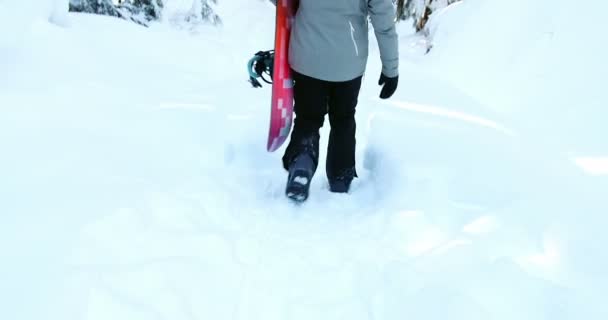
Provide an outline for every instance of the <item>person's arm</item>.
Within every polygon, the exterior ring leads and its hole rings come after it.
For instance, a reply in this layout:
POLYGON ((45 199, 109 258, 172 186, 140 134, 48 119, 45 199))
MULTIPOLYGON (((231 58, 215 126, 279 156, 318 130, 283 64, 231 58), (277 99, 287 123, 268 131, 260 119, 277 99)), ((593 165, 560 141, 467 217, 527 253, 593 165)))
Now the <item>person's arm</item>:
POLYGON ((382 72, 385 76, 390 78, 398 76, 399 55, 398 50, 398 36, 396 32, 395 21, 395 11, 391 0, 369 0, 368 4, 368 8, 372 25, 378 42, 382 64, 382 72))

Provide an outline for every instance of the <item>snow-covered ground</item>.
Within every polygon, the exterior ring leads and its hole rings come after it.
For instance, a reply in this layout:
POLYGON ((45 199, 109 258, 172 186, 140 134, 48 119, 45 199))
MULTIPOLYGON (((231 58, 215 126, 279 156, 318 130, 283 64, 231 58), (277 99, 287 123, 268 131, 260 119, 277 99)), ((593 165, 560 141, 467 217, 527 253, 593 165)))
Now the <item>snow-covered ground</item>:
POLYGON ((602 90, 608 52, 602 40, 607 6, 599 2, 577 17, 568 5, 553 1, 493 1, 469 0, 444 12, 435 22, 434 49, 427 55, 406 24, 401 24, 401 75, 399 91, 388 101, 378 100, 379 57, 374 43, 358 107, 358 163, 360 174, 348 196, 328 193, 321 163, 308 203, 296 207, 283 197, 285 174, 280 165, 281 152, 265 153, 270 88, 251 89, 247 81, 246 62, 254 52, 272 47, 274 10, 269 3, 245 0, 221 1, 217 7, 224 26, 198 28, 194 34, 163 24, 147 29, 118 19, 80 14, 54 15, 51 24, 46 13, 9 13, 10 1, 0 1, 0 275, 0 305, 3 319, 292 319, 606 319, 608 310, 603 298, 608 281, 607 222, 608 159, 606 95, 602 90))

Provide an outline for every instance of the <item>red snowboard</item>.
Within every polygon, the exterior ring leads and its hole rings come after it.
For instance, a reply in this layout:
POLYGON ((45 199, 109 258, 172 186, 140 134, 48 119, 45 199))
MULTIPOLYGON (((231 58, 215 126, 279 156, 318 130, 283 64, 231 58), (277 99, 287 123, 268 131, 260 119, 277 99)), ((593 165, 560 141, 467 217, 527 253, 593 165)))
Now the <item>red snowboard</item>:
POLYGON ((277 0, 276 11, 276 23, 272 90, 271 113, 270 125, 267 145, 267 149, 270 153, 276 150, 285 142, 290 133, 292 123, 293 105, 293 81, 290 67, 288 61, 288 51, 291 28, 297 5, 297 0, 277 0))

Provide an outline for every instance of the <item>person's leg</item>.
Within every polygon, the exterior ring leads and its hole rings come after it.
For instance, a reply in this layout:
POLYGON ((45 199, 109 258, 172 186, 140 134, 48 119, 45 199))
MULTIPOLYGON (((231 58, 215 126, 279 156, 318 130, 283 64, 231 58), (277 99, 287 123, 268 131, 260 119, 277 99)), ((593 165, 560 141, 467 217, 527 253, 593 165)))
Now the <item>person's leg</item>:
POLYGON ((319 129, 322 127, 327 110, 329 90, 329 83, 324 81, 305 76, 301 74, 294 73, 294 96, 295 104, 294 108, 295 114, 294 127, 289 144, 283 157, 283 166, 289 172, 285 194, 289 198, 298 202, 305 201, 308 197, 310 184, 318 165, 319 151, 319 129))
POLYGON ((282 160, 284 168, 288 170, 291 163, 295 160, 297 156, 303 153, 309 153, 314 162, 314 172, 318 163, 319 151, 319 129, 322 127, 327 110, 329 90, 328 82, 313 78, 294 72, 294 110, 295 114, 294 125, 290 140, 282 160))
POLYGON ((326 172, 330 185, 331 191, 340 192, 346 192, 350 186, 352 179, 357 176, 355 168, 355 148, 356 144, 355 135, 356 131, 355 112, 361 85, 362 77, 359 77, 350 81, 333 83, 330 91, 329 106, 329 116, 331 128, 328 147, 326 172))

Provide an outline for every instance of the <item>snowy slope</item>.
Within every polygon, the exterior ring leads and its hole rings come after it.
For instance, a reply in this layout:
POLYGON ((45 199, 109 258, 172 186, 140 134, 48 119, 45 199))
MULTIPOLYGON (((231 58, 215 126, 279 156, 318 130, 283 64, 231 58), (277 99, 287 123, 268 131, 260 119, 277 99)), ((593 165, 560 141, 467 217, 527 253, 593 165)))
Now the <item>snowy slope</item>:
POLYGON ((593 153, 601 150, 605 156, 608 144, 602 136, 603 120, 606 116, 603 79, 608 72, 608 66, 604 60, 608 53, 608 48, 602 40, 605 16, 608 5, 601 1, 591 1, 580 8, 581 12, 577 14, 577 8, 564 2, 536 1, 532 2, 523 0, 495 3, 478 0, 468 0, 443 15, 436 33, 436 49, 426 63, 444 78, 457 83, 460 88, 490 108, 517 122, 522 129, 529 130, 544 143, 575 153, 593 153))
POLYGON ((380 68, 377 49, 373 46, 358 108, 358 163, 361 175, 349 196, 328 193, 321 164, 308 203, 296 207, 283 198, 285 175, 280 166, 281 152, 265 153, 269 88, 254 90, 248 85, 245 64, 250 55, 273 44, 273 6, 255 1, 236 1, 217 5, 225 25, 220 28, 199 28, 193 35, 164 24, 147 29, 113 18, 70 14, 64 27, 49 23, 45 14, 18 21, 18 34, 0 31, 0 177, 0 210, 3 221, 0 228, 0 297, 4 318, 13 319, 600 319, 608 317, 602 290, 608 285, 605 226, 607 209, 605 191, 608 186, 602 160, 608 153, 601 124, 606 98, 599 92, 605 47, 593 40, 602 28, 589 29, 583 23, 570 30, 560 19, 567 8, 560 4, 539 16, 540 32, 525 32, 529 13, 515 12, 503 17, 504 4, 471 0, 444 14, 435 33, 433 52, 424 57, 415 45, 420 41, 401 24, 402 73, 399 90, 390 101, 379 101, 376 83, 380 68), (594 50, 563 49, 582 33, 594 50), (563 78, 556 79, 552 65, 561 60, 563 78), (572 100, 581 102, 575 117, 566 106, 572 100), (578 157, 589 157, 597 170, 591 170, 578 157), (588 76, 584 91, 575 81, 588 76), (542 32, 553 32, 553 39, 543 38, 542 32))

